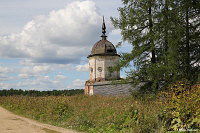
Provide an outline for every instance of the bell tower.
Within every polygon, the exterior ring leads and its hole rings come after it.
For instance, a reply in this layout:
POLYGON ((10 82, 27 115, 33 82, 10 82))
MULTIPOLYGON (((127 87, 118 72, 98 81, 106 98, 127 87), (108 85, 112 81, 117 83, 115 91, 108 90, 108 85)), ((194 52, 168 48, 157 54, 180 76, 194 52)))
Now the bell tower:
POLYGON ((115 46, 110 42, 107 40, 106 31, 106 27, 104 19, 104 17, 103 16, 102 33, 101 38, 103 38, 96 43, 95 43, 93 47, 90 55, 88 55, 89 63, 89 82, 98 82, 112 80, 119 79, 120 77, 120 72, 118 71, 111 72, 110 73, 109 68, 115 66, 118 62, 120 57, 117 53, 115 46))

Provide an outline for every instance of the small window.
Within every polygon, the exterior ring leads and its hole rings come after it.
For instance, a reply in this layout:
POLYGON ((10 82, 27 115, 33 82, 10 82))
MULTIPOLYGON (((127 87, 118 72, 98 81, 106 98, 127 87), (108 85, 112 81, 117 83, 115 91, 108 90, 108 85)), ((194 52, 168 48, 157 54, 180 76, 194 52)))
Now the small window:
POLYGON ((93 72, 93 68, 90 69, 91 73, 93 72))
POLYGON ((110 53, 114 52, 113 47, 109 46, 107 46, 107 52, 110 53))
POLYGON ((112 67, 108 67, 109 75, 110 78, 112 75, 112 67))
POLYGON ((106 51, 109 53, 112 53, 113 51, 114 50, 110 49, 106 51))

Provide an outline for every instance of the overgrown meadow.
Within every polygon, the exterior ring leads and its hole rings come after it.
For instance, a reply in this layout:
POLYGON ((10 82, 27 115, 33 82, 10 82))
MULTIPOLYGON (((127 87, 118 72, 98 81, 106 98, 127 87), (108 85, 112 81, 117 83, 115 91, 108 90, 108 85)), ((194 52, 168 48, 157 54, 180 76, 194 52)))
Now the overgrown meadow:
POLYGON ((0 102, 2 106, 18 114, 37 120, 47 123, 68 128, 70 128, 82 131, 93 132, 117 132, 121 131, 126 132, 145 132, 156 131, 160 127, 157 117, 159 111, 160 113, 160 104, 153 101, 149 101, 145 103, 140 102, 135 100, 130 97, 116 97, 90 96, 78 95, 76 96, 67 97, 61 96, 35 97, 25 97, 21 96, 3 97, 0 98, 0 102))
POLYGON ((98 132, 107 133, 105 132, 113 133, 117 132, 134 133, 153 133, 157 132, 159 133, 166 132, 172 130, 187 129, 198 129, 200 124, 200 110, 199 105, 200 97, 199 99, 200 89, 198 85, 191 88, 191 93, 196 95, 188 95, 189 91, 183 91, 188 87, 179 85, 171 87, 174 89, 158 94, 141 94, 137 98, 132 96, 128 97, 95 96, 78 95, 74 96, 47 96, 41 97, 19 96, 0 97, 0 105, 13 112, 20 115, 37 120, 42 122, 47 123, 54 125, 86 132, 98 132))

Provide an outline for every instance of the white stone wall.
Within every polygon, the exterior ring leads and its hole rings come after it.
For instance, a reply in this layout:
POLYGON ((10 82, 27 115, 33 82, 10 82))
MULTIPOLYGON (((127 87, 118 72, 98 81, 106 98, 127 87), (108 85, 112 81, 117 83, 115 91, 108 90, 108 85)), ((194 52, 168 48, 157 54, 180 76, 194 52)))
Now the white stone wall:
POLYGON ((95 58, 94 57, 90 57, 89 60, 89 80, 91 81, 95 79, 95 74, 96 72, 95 67, 96 69, 95 64, 95 58))
POLYGON ((90 74, 89 78, 90 76, 90 81, 94 81, 96 79, 104 79, 106 80, 111 79, 118 79, 120 76, 120 72, 116 72, 110 73, 108 68, 114 66, 119 61, 119 57, 117 56, 92 56, 94 57, 89 57, 89 66, 90 74))
POLYGON ((90 74, 89 78, 90 76, 90 81, 96 80, 94 79, 97 78, 95 79, 100 78, 105 78, 104 67, 105 60, 104 57, 100 56, 92 56, 94 57, 90 57, 89 60, 89 66, 90 74), (101 67, 102 69, 102 71, 99 71, 98 68, 101 67))

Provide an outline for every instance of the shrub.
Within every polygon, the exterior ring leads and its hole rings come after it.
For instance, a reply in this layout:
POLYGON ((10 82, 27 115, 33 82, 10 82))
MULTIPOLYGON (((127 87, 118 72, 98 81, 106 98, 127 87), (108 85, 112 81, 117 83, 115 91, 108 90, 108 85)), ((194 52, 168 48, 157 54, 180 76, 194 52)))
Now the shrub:
POLYGON ((75 96, 57 96, 35 97, 14 96, 10 97, 0 97, 0 105, 18 114, 41 121, 47 123, 54 125, 88 132, 107 133, 129 132, 140 133, 149 133, 160 132, 162 127, 161 123, 158 118, 160 111, 160 104, 154 100, 137 100, 131 97, 123 97, 101 96, 92 96, 79 95, 75 96))
POLYGON ((178 82, 175 84, 170 86, 168 90, 162 93, 163 97, 164 108, 162 114, 161 118, 165 121, 165 126, 167 130, 172 130, 177 131, 181 129, 184 130, 188 131, 190 129, 199 129, 200 125, 200 85, 198 84, 191 86, 191 85, 184 82, 178 82))

